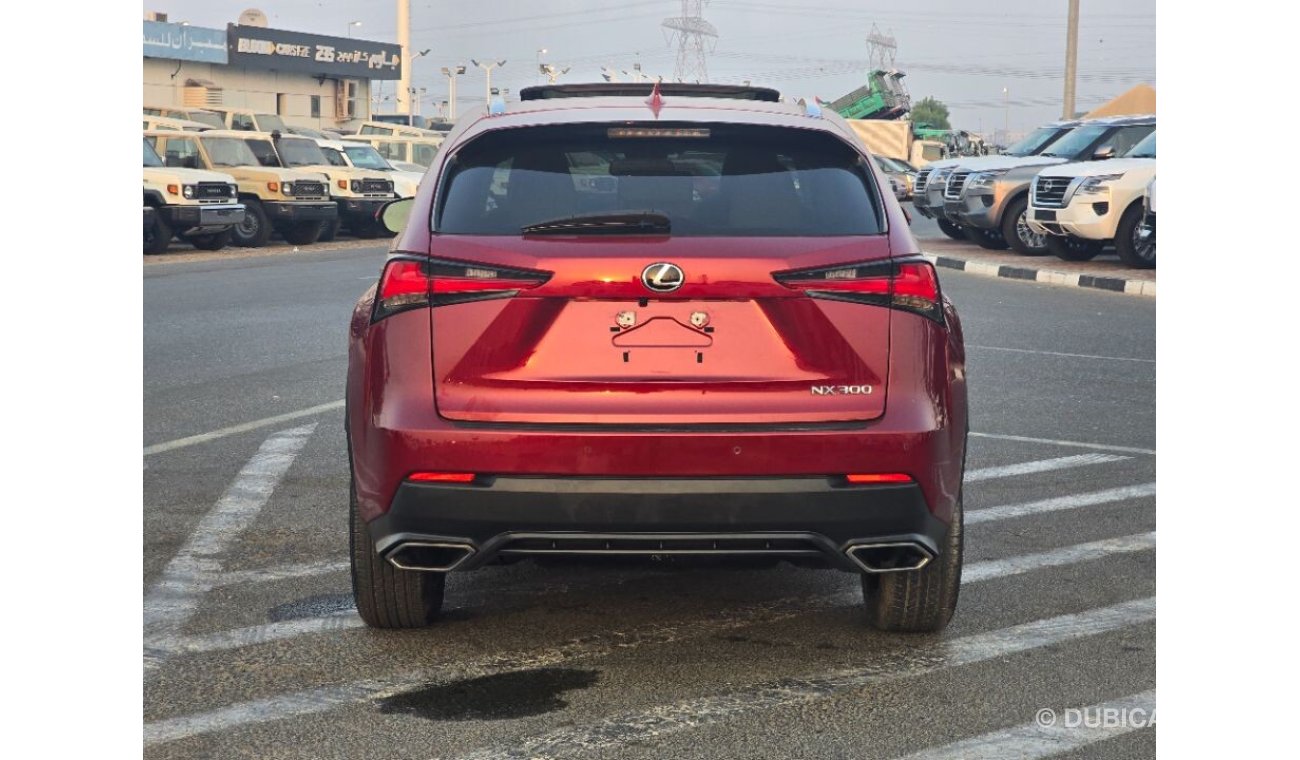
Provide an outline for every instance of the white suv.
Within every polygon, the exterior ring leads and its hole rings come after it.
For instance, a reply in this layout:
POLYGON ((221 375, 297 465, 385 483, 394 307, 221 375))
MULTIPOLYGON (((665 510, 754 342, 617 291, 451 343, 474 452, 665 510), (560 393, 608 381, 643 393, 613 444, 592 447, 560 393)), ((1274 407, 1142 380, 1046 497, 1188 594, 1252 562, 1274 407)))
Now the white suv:
POLYGON ((1141 234, 1144 193, 1156 173, 1156 139, 1154 131, 1119 159, 1065 164, 1048 167, 1039 172, 1032 185, 1027 223, 1035 232, 1047 235, 1046 242, 1050 251, 1062 259, 1078 261, 1092 259, 1108 243, 1113 243, 1121 260, 1135 268, 1153 268, 1155 264, 1155 247, 1145 243, 1141 234))

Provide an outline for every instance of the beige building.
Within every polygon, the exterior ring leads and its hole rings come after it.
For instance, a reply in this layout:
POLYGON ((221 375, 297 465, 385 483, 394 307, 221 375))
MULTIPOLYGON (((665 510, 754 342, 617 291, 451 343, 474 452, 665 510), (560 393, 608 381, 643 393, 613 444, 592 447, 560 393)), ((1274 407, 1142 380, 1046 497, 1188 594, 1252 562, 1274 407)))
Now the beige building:
POLYGON ((289 125, 328 129, 346 128, 369 118, 372 80, 399 79, 401 63, 396 44, 314 35, 255 26, 229 25, 225 30, 200 28, 148 19, 144 21, 143 103, 147 106, 176 106, 244 109, 280 115, 289 125))

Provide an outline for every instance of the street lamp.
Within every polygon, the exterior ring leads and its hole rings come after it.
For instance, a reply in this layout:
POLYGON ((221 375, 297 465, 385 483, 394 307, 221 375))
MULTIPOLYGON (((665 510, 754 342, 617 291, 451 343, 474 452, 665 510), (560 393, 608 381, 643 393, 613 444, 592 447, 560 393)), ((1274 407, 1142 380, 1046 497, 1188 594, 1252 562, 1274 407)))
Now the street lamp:
POLYGON ((448 120, 455 122, 456 102, 456 77, 464 74, 466 70, 466 66, 462 65, 457 65, 452 67, 441 67, 441 73, 449 79, 449 103, 448 120))
POLYGON ((540 74, 542 70, 541 65, 541 56, 548 53, 547 48, 541 48, 536 51, 536 61, 538 69, 538 74, 535 80, 535 83, 540 83, 540 74))
POLYGON ((546 75, 550 84, 555 84, 560 76, 569 72, 572 67, 567 67, 560 69, 552 64, 547 63, 545 64, 539 64, 539 73, 546 75))
POLYGON ((486 101, 490 107, 492 99, 491 77, 493 68, 504 66, 506 62, 504 59, 499 61, 483 63, 471 58, 471 63, 477 67, 484 69, 486 76, 486 101))
POLYGON ((353 28, 362 26, 362 21, 358 20, 348 22, 348 35, 351 39, 353 32, 353 28))

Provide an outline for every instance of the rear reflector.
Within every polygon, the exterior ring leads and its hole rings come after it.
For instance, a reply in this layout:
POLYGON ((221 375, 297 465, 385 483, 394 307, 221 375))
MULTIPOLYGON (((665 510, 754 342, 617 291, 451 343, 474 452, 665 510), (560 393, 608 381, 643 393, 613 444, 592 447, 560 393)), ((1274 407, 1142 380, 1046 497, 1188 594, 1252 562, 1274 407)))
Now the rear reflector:
POLYGON ((784 286, 805 292, 812 297, 877 305, 913 312, 942 323, 943 315, 938 279, 933 266, 923 259, 903 259, 844 265, 808 270, 774 273, 774 278, 784 286))
POLYGON ((471 473, 427 472, 416 472, 408 476, 407 481, 416 482, 470 483, 475 479, 476 475, 471 473))
POLYGON ((845 476, 848 483, 856 485, 867 484, 885 484, 910 483, 914 481, 909 475, 902 473, 877 473, 875 474, 849 474, 845 476))
POLYGON ((424 258, 399 257, 388 260, 380 281, 372 320, 376 321, 408 309, 512 296, 521 290, 537 287, 549 279, 551 273, 529 270, 506 269, 489 265, 424 258))

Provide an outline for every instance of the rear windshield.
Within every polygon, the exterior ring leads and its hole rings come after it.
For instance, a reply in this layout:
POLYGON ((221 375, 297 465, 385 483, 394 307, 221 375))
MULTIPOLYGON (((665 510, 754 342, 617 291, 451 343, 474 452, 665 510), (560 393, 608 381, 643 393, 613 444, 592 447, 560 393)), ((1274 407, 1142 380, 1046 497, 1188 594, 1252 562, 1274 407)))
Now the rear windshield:
POLYGON ((819 131, 742 125, 636 124, 516 128, 486 134, 458 150, 450 163, 437 226, 441 233, 477 235, 520 235, 523 226, 579 215, 651 210, 668 216, 673 236, 829 236, 881 234, 881 206, 863 156, 844 143, 819 131))

